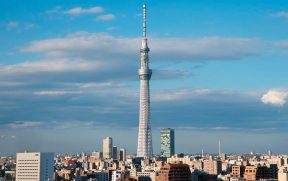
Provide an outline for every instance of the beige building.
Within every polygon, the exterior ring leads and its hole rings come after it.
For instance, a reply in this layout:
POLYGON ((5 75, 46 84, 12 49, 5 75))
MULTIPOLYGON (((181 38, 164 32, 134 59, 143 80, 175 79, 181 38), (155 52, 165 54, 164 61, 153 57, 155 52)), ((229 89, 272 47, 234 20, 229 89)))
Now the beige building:
POLYGON ((280 167, 278 173, 278 181, 288 181, 288 176, 287 167, 280 167))
POLYGON ((220 160, 214 160, 212 156, 210 156, 208 160, 204 160, 204 168, 203 170, 209 174, 214 175, 219 175, 221 173, 222 169, 222 164, 220 160))
POLYGON ((113 142, 111 137, 107 137, 103 139, 103 158, 106 159, 110 159, 112 158, 113 150, 113 142))
POLYGON ((189 156, 179 157, 176 155, 175 155, 168 158, 167 159, 167 163, 178 163, 182 162, 181 163, 189 165, 189 166, 192 170, 196 169, 198 170, 202 170, 203 168, 203 162, 200 160, 194 160, 189 156))

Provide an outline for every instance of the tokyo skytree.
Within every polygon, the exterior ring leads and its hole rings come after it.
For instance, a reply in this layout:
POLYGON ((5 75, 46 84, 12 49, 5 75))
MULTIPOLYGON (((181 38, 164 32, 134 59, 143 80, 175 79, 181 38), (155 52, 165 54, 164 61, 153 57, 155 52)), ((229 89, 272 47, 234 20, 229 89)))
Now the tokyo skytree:
POLYGON ((138 142, 137 153, 137 157, 151 158, 153 153, 152 142, 152 138, 150 120, 150 98, 149 81, 151 77, 152 73, 152 69, 149 69, 149 59, 148 54, 149 50, 148 45, 146 33, 146 4, 144 4, 143 7, 143 32, 142 45, 140 50, 141 56, 140 68, 138 71, 140 82, 140 99, 139 122, 138 142))

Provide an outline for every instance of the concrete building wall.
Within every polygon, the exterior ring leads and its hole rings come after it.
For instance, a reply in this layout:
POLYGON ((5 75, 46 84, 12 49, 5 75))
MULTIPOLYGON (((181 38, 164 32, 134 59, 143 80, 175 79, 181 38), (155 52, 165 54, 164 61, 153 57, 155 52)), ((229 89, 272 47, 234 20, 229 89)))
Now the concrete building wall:
POLYGON ((25 180, 25 181, 29 180, 34 181, 53 180, 54 168, 54 155, 53 153, 49 153, 33 152, 29 153, 25 152, 26 153, 17 153, 16 158, 16 180, 19 181, 25 180))

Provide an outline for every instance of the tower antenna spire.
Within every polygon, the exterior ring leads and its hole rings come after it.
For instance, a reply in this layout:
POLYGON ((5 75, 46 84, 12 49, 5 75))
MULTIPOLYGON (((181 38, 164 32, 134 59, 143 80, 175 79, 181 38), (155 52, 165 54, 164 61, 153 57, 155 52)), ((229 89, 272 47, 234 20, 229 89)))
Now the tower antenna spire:
POLYGON ((143 4, 143 37, 146 38, 146 33, 147 35, 146 30, 146 4, 143 4))

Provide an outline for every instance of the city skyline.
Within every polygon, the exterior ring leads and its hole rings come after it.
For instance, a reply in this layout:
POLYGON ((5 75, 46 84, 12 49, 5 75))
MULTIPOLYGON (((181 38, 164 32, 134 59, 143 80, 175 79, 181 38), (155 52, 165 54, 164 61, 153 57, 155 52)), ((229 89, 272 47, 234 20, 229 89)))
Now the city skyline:
MULTIPOLYGON (((139 64, 139 52, 141 39, 142 13, 142 1, 125 0, 121 3, 115 0, 44 2, 33 0, 28 1, 24 4, 19 0, 5 0, 0 2, 0 37, 3 42, 0 47, 0 154, 8 154, 26 150, 37 151, 52 151, 56 153, 90 151, 101 148, 103 138, 108 136, 115 138, 115 145, 127 147, 127 153, 136 153, 139 116, 139 80, 136 75, 139 64)), ((153 70, 151 81, 151 116, 154 153, 160 154, 160 128, 171 127, 178 133, 175 139, 175 152, 200 153, 203 147, 205 152, 218 153, 218 140, 221 140, 221 151, 226 152, 259 152, 270 149, 277 153, 285 153, 288 148, 286 142, 288 123, 287 101, 288 97, 287 48, 288 36, 286 32, 288 25, 288 4, 285 0, 263 2, 259 0, 253 0, 253 3, 222 0, 217 3, 211 0, 193 1, 183 0, 181 3, 169 0, 164 2, 146 1, 149 8, 149 46, 151 50, 151 66, 153 70)))

